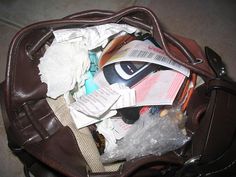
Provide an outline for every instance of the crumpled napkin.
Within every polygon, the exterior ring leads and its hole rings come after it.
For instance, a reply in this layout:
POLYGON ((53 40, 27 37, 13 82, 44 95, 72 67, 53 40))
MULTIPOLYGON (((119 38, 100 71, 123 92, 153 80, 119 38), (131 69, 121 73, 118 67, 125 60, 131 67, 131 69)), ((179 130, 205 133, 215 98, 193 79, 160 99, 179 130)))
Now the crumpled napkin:
POLYGON ((124 24, 108 24, 83 28, 60 29, 53 32, 55 37, 54 41, 51 45, 46 51, 43 57, 40 58, 40 63, 38 66, 40 73, 41 81, 47 83, 47 96, 55 99, 60 96, 67 93, 74 88, 77 83, 78 91, 74 94, 78 96, 77 97, 84 94, 85 90, 84 87, 84 83, 87 78, 87 72, 90 66, 90 61, 88 51, 94 49, 107 43, 110 36, 117 34, 123 35, 119 33, 133 33, 138 31, 138 29, 128 25, 124 24))
POLYGON ((89 68, 90 64, 90 61, 88 57, 88 51, 85 49, 79 47, 77 43, 53 43, 47 50, 44 56, 40 59, 40 63, 38 66, 40 71, 41 81, 47 83, 47 96, 55 99, 59 96, 64 94, 74 88, 77 81, 79 87, 84 84, 85 74, 89 68))

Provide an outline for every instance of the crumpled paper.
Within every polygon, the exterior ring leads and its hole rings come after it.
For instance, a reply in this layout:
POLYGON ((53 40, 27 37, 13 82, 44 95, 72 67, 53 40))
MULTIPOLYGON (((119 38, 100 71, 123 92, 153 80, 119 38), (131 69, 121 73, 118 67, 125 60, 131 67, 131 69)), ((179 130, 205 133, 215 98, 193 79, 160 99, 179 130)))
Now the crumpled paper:
POLYGON ((104 46, 108 42, 108 38, 116 34, 122 35, 123 32, 129 33, 133 33, 138 31, 138 29, 128 25, 124 24, 107 24, 103 25, 95 26, 84 28, 79 28, 63 29, 57 30, 53 32, 55 37, 54 41, 51 45, 46 51, 43 57, 40 58, 40 63, 38 66, 40 73, 41 81, 47 83, 47 96, 55 99, 60 96, 67 93, 74 88, 77 83, 78 91, 74 94, 78 97, 85 94, 84 83, 87 78, 87 72, 90 66, 90 61, 88 51, 96 48, 100 46, 104 46))
POLYGON ((41 81, 47 83, 47 96, 55 99, 59 96, 64 94, 74 88, 76 83, 80 86, 84 84, 85 74, 88 69, 90 65, 90 62, 87 54, 87 50, 79 47, 77 43, 53 43, 47 50, 44 56, 40 59, 40 63, 38 66, 40 71, 41 81))

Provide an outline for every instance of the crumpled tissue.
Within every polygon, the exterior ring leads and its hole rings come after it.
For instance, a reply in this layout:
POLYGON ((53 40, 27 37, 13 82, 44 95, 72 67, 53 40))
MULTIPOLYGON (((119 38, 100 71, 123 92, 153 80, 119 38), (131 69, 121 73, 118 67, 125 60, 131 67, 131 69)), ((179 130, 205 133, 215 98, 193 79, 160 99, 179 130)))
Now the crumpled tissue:
POLYGON ((138 32, 137 28, 124 24, 112 24, 108 24, 83 28, 60 29, 53 32, 55 37, 54 41, 51 45, 46 51, 43 57, 40 58, 40 63, 38 66, 40 73, 41 81, 47 83, 47 96, 55 99, 61 95, 68 93, 71 90, 77 85, 79 89, 77 93, 74 94, 78 97, 85 94, 84 83, 87 78, 87 72, 90 66, 90 63, 88 51, 96 48, 100 46, 104 46, 108 42, 108 38, 113 35, 118 34, 122 32, 131 33, 138 32))
POLYGON ((87 50, 82 48, 76 43, 53 43, 47 50, 44 56, 40 60, 40 64, 38 65, 40 72, 41 77, 41 81, 47 83, 47 96, 55 99, 59 96, 64 94, 74 88, 77 81, 79 87, 84 84, 85 74, 88 69, 90 65, 90 62, 88 57, 87 50))

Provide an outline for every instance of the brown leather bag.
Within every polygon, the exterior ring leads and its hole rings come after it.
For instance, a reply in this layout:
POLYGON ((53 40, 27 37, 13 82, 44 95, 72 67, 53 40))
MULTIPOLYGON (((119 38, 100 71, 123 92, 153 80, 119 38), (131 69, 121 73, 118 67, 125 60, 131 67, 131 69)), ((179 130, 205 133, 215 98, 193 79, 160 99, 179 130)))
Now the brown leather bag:
POLYGON ((162 30, 155 14, 149 9, 142 7, 131 7, 114 13, 109 11, 95 10, 87 11, 71 15, 61 19, 46 21, 33 24, 22 29, 16 34, 11 43, 8 55, 8 59, 6 77, 5 81, 1 84, 1 96, 4 115, 4 121, 8 139, 9 146, 13 153, 19 157, 25 167, 26 177, 30 172, 35 176, 69 176, 84 177, 88 176, 101 177, 105 177, 150 176, 210 176, 225 175, 229 176, 235 174, 236 150, 236 84, 230 81, 226 81, 216 77, 216 73, 212 70, 201 49, 195 41, 181 37, 176 35, 172 35, 162 30), (46 100, 47 85, 40 81, 38 66, 39 59, 44 53, 44 46, 51 43, 53 38, 52 30, 75 27, 85 27, 95 25, 105 24, 106 23, 126 23, 150 32, 153 36, 161 45, 166 54, 173 60, 186 67, 204 79, 205 84, 195 90, 187 109, 188 117, 187 127, 188 132, 191 136, 191 141, 181 148, 175 151, 167 153, 161 156, 150 155, 125 162, 118 171, 113 172, 95 173, 91 172, 87 163, 80 151, 74 136, 70 128, 61 124, 48 104, 46 100))

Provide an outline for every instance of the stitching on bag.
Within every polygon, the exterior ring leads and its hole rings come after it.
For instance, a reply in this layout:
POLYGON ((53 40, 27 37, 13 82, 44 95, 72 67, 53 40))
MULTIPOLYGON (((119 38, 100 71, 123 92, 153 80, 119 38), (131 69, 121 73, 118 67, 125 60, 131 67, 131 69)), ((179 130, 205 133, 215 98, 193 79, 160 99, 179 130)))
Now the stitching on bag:
MULTIPOLYGON (((54 119, 55 116, 52 111, 49 111, 51 112, 46 115, 38 119, 39 121, 43 121, 42 120, 47 118, 51 116, 50 115, 54 116, 52 118, 54 119)), ((32 124, 30 124, 24 127, 23 126, 23 130, 27 128, 32 127, 32 124)))

